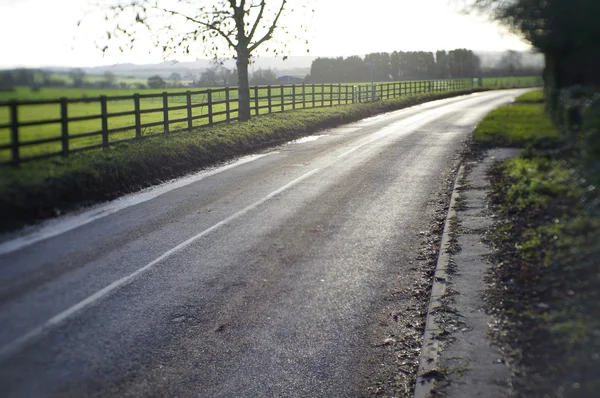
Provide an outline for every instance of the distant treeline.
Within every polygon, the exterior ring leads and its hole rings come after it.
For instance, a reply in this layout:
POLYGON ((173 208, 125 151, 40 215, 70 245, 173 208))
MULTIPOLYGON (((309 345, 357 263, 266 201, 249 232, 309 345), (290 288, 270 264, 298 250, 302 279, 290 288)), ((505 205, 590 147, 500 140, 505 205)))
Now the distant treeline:
POLYGON ((70 87, 81 88, 104 89, 140 89, 147 88, 146 84, 138 82, 124 81, 111 72, 107 72, 100 76, 95 76, 91 78, 85 74, 84 70, 77 68, 73 69, 67 74, 52 73, 41 69, 32 69, 21 68, 17 69, 0 71, 0 91, 12 91, 15 87, 22 86, 30 87, 34 91, 44 87, 70 87))
POLYGON ((541 74, 541 68, 523 66, 520 52, 507 51, 502 58, 494 68, 481 68, 481 59, 473 51, 465 49, 457 49, 450 51, 425 52, 421 51, 414 52, 372 53, 362 58, 357 56, 330 58, 318 58, 313 61, 310 72, 305 79, 307 83, 359 82, 371 80, 369 63, 373 63, 373 80, 378 81, 388 81, 463 78, 511 76, 528 76, 541 74))
MULTIPOLYGON (((36 91, 44 87, 66 87, 92 89, 148 89, 209 87, 224 86, 237 86, 237 73, 235 69, 228 69, 218 64, 214 64, 204 70, 197 73, 189 71, 182 75, 176 72, 171 73, 168 77, 164 78, 159 75, 153 75, 146 79, 131 77, 121 78, 110 72, 106 72, 102 75, 87 75, 81 68, 75 68, 67 73, 53 73, 39 69, 29 69, 23 68, 0 71, 0 91, 13 91, 16 87, 24 86, 36 91)), ((250 84, 259 85, 278 84, 277 70, 259 68, 250 74, 250 84)))

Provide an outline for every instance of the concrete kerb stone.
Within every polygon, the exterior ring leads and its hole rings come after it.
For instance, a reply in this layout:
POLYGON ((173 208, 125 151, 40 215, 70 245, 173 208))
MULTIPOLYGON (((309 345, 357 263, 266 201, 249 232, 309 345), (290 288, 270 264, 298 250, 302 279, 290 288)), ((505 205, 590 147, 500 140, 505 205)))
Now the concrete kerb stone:
POLYGON ((450 254, 445 250, 448 246, 450 241, 450 222, 456 215, 455 205, 460 196, 459 188, 460 182, 465 172, 464 165, 461 164, 455 180, 448 213, 445 221, 439 253, 433 280, 432 291, 428 308, 422 348, 420 354, 418 371, 414 394, 414 398, 424 398, 428 397, 435 386, 436 377, 428 377, 439 368, 439 360, 442 347, 442 342, 434 338, 439 331, 438 324, 438 319, 440 315, 436 314, 435 310, 442 305, 441 301, 446 292, 448 276, 448 269, 450 262, 450 254))

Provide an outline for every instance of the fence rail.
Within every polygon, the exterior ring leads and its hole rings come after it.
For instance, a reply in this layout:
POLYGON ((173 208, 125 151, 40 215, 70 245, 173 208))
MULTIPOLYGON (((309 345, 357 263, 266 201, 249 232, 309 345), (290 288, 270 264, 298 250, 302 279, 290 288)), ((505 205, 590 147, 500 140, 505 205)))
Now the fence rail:
MULTIPOLYGON (((166 92, 155 94, 134 94, 130 96, 109 96, 53 99, 47 100, 20 100, 0 102, 0 164, 18 165, 23 162, 57 156, 67 156, 72 153, 100 148, 107 148, 116 144, 162 134, 168 134, 230 122, 238 117, 238 98, 239 92, 236 86, 223 88, 181 92, 166 92)), ((461 90, 473 87, 474 81, 470 79, 454 80, 411 81, 377 84, 373 87, 369 84, 313 84, 262 86, 250 87, 250 98, 252 116, 292 110, 365 102, 423 93, 461 90)))

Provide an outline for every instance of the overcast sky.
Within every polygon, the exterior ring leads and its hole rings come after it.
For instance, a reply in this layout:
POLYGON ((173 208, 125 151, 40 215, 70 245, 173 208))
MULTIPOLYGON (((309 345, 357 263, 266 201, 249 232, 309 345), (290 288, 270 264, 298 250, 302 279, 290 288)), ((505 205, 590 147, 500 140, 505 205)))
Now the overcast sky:
MULTIPOLYGON (((307 21, 310 55, 333 56, 363 55, 370 52, 385 52, 415 50, 435 51, 444 49, 465 48, 477 50, 500 51, 508 49, 525 50, 531 48, 515 36, 483 17, 470 16, 461 14, 454 0, 313 0, 315 12, 307 21)), ((0 68, 20 66, 32 67, 45 66, 92 66, 131 62, 136 63, 154 63, 163 61, 163 53, 149 46, 142 46, 138 49, 124 54, 116 52, 103 55, 93 44, 95 39, 102 35, 103 30, 90 19, 83 27, 77 28, 77 22, 89 8, 89 0, 0 0, 0 68)), ((302 42, 289 42, 290 55, 306 55, 306 45, 302 42)), ((171 57, 182 61, 205 57, 200 53, 187 58, 181 56, 171 57)), ((286 23, 294 26, 298 22, 290 18, 286 23)))

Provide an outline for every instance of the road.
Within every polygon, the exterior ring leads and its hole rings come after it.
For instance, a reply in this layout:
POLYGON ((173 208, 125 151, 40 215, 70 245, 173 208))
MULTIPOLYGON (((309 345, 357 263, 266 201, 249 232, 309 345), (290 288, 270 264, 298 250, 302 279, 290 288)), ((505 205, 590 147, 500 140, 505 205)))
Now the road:
POLYGON ((430 219, 431 198, 440 192, 440 179, 457 165, 457 153, 479 119, 494 108, 513 99, 521 90, 482 93, 433 102, 353 123, 212 169, 73 215, 61 217, 0 242, 0 392, 5 397, 72 396, 179 396, 230 397, 285 396, 338 397, 367 395, 366 384, 374 369, 371 339, 375 317, 391 288, 410 287, 419 270, 411 267, 421 231, 430 219))

